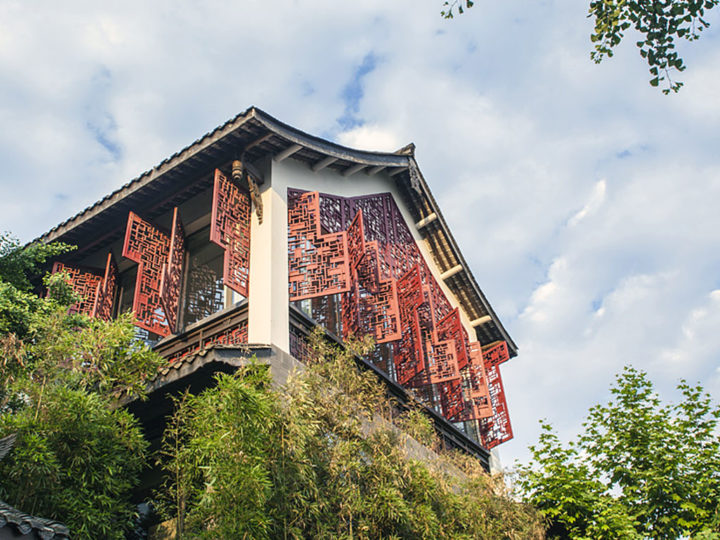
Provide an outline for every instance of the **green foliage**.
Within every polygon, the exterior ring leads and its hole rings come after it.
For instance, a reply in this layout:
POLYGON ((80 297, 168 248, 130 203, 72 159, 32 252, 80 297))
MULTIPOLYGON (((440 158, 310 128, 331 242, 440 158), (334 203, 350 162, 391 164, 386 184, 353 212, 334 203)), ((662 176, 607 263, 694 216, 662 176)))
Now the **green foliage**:
POLYGON ((466 9, 473 7, 474 3, 472 0, 448 0, 443 3, 443 9, 440 15, 446 19, 453 19, 455 15, 455 9, 460 14, 464 13, 466 9))
POLYGON ((529 447, 540 469, 523 468, 520 484, 529 496, 531 503, 546 516, 550 524, 549 537, 568 538, 592 538, 600 540, 622 538, 639 538, 634 528, 635 524, 634 520, 623 505, 608 493, 607 486, 595 476, 595 472, 581 460, 577 447, 572 443, 564 449, 548 423, 542 423, 543 430, 538 445, 529 447))
POLYGON ((48 291, 47 298, 40 298, 29 292, 29 282, 39 277, 34 274, 48 258, 69 249, 65 244, 32 244, 24 248, 4 234, 0 239, 0 363, 0 410, 13 397, 12 385, 21 380, 45 384, 56 384, 118 397, 128 394, 142 395, 147 380, 155 375, 164 360, 136 339, 132 315, 127 313, 109 322, 79 314, 68 313, 68 308, 79 299, 70 286, 64 272, 47 276, 42 280, 48 291))
MULTIPOLYGON (((534 510, 509 498, 501 478, 489 477, 475 459, 453 454, 436 455, 408 437, 397 425, 414 425, 427 437, 427 425, 415 418, 400 417, 373 375, 357 368, 352 355, 365 347, 360 343, 346 351, 331 347, 316 336, 314 346, 317 358, 282 389, 272 390, 268 373, 261 366, 253 365, 231 376, 219 375, 217 386, 197 396, 184 396, 180 401, 171 427, 165 435, 163 464, 168 480, 161 493, 166 518, 174 517, 182 538, 487 538, 540 538, 543 530, 534 510)), ((435 438, 427 444, 439 446, 435 438)))
POLYGON ((677 538, 682 537, 713 538, 713 534, 719 533, 717 512, 720 507, 720 439, 718 435, 719 407, 713 407, 710 397, 698 386, 690 386, 683 381, 678 387, 683 399, 678 404, 662 404, 646 374, 628 367, 618 377, 611 391, 614 397, 609 404, 593 406, 584 425, 586 431, 575 441, 564 448, 545 422, 539 444, 531 448, 535 464, 521 468, 520 484, 528 500, 548 518, 551 524, 550 534, 572 538, 677 538))
POLYGON ((43 378, 68 387, 89 390, 108 396, 117 397, 130 394, 142 397, 147 381, 156 375, 164 360, 141 341, 135 339, 135 328, 132 314, 126 313, 109 322, 79 314, 69 315, 62 309, 57 309, 36 318, 31 327, 31 341, 25 346, 26 356, 26 365, 33 367, 32 377, 36 379, 43 378))
POLYGON ((0 333, 5 334, 13 334, 17 336, 26 336, 30 320, 30 315, 39 309, 42 304, 41 300, 34 294, 22 291, 7 282, 0 280, 0 333))
POLYGON ((0 301, 0 346, 2 371, 0 375, 0 410, 13 395, 12 385, 19 381, 26 380, 37 384, 44 383, 62 385, 71 388, 90 390, 108 396, 119 397, 130 394, 142 396, 147 380, 153 377, 164 360, 140 341, 136 340, 132 314, 124 314, 111 321, 105 321, 80 314, 69 314, 67 305, 77 299, 63 288, 68 286, 59 275, 48 281, 51 293, 48 298, 40 299, 29 293, 21 293, 11 285, 0 281, 0 292, 8 293, 0 301))
MULTIPOLYGON (((675 71, 680 72, 686 70, 686 65, 676 49, 676 40, 696 41, 700 36, 700 32, 709 27, 709 23, 704 19, 705 13, 719 4, 719 0, 590 0, 588 17, 594 18, 594 30, 590 37, 595 48, 590 57, 598 64, 605 58, 613 56, 614 50, 623 40, 627 31, 631 29, 635 31, 640 39, 636 43, 641 55, 647 62, 651 76, 650 85, 657 88, 663 82, 668 86, 661 91, 665 94, 679 91, 684 83, 671 79, 671 72, 675 71)), ((443 3, 442 16, 447 19, 454 19, 455 9, 460 14, 464 13, 463 0, 448 0, 443 3)), ((474 2, 467 0, 464 4, 466 9, 472 7, 474 2)))
POLYGON ((219 375, 216 388, 196 396, 185 394, 177 403, 177 411, 165 436, 165 446, 162 454, 168 458, 164 465, 170 473, 165 503, 178 513, 178 528, 195 538, 253 538, 268 537, 270 521, 265 509, 271 494, 271 474, 269 464, 273 451, 272 445, 276 422, 280 413, 275 397, 267 388, 270 383, 266 370, 240 370, 235 376, 219 375))
POLYGON ((49 295, 41 299, 29 291, 39 276, 35 275, 48 258, 67 250, 67 246, 38 244, 23 248, 4 235, 0 241, 0 430, 0 436, 18 433, 14 447, 0 464, 0 498, 26 512, 60 520, 69 526, 74 538, 123 538, 134 514, 129 498, 146 458, 146 444, 139 428, 129 414, 117 408, 116 398, 129 394, 143 395, 146 380, 155 375, 163 360, 135 338, 132 318, 129 314, 109 323, 78 314, 68 314, 68 307, 78 300, 62 273, 44 279, 49 295))
POLYGON ((437 441, 434 427, 432 422, 418 405, 409 409, 399 418, 395 420, 399 428, 409 436, 427 447, 433 448, 437 441))
POLYGON ((44 282, 53 293, 52 303, 45 302, 32 292, 31 281, 36 281, 40 276, 41 268, 50 257, 73 249, 65 244, 58 243, 46 245, 40 243, 22 247, 17 240, 6 234, 0 234, 0 335, 13 334, 21 340, 25 338, 35 314, 45 312, 60 305, 68 306, 76 300, 66 283, 60 279, 59 275, 48 277, 44 282))
POLYGON ((675 40, 684 39, 691 41, 699 39, 701 31, 708 27, 709 23, 703 19, 705 12, 717 6, 720 0, 592 0, 589 9, 589 16, 595 19, 595 27, 591 39, 596 47, 591 56, 597 64, 606 57, 612 57, 614 48, 621 43, 627 30, 633 29, 642 37, 636 43, 642 57, 646 59, 652 76, 650 84, 657 87, 662 82, 666 81, 667 87, 662 93, 677 92, 684 83, 671 80, 670 71, 684 71, 686 66, 675 48, 675 40))
POLYGON ((24 247, 8 233, 0 233, 0 280, 23 292, 28 292, 32 289, 31 278, 39 276, 42 272, 42 266, 51 258, 75 248, 71 246, 57 242, 49 244, 36 242, 24 247))
POLYGON ((0 463, 0 498, 29 513, 59 520, 68 525, 74 538, 124 538, 123 531, 131 525, 134 509, 129 500, 131 490, 137 484, 144 459, 146 444, 133 417, 125 411, 111 408, 109 403, 98 395, 57 386, 40 387, 26 386, 28 405, 13 414, 0 414, 0 437, 12 433, 18 433, 14 448, 0 463))
POLYGON ((69 250, 71 248, 63 244, 32 244, 24 248, 15 240, 7 234, 0 234, 0 355, 0 411, 9 398, 8 386, 23 375, 32 372, 25 344, 32 341, 31 335, 35 329, 42 328, 47 317, 56 312, 66 313, 68 306, 77 300, 70 287, 59 274, 47 277, 44 281, 50 293, 47 299, 40 298, 31 292, 31 282, 39 278, 38 273, 49 257, 69 250))

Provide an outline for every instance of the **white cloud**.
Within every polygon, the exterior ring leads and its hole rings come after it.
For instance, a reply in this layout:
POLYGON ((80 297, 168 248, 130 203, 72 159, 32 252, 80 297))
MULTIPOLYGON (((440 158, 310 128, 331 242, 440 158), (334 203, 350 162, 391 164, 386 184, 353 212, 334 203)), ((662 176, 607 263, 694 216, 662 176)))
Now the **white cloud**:
POLYGON ((605 180, 601 180, 595 184, 591 197, 584 207, 573 216, 571 218, 568 222, 568 227, 574 227, 581 221, 598 210, 605 200, 606 195, 607 183, 605 180))
POLYGON ((366 150, 392 152, 400 149, 403 145, 400 141, 395 133, 382 126, 373 126, 363 125, 348 131, 338 134, 338 141, 345 146, 366 150))
POLYGON ((720 289, 715 289, 706 296, 699 305, 692 308, 686 313, 675 342, 669 345, 663 349, 656 363, 658 369, 671 373, 683 372, 685 377, 691 380, 706 379, 711 376, 714 390, 720 391, 719 380, 712 376, 720 365, 720 331, 720 289))

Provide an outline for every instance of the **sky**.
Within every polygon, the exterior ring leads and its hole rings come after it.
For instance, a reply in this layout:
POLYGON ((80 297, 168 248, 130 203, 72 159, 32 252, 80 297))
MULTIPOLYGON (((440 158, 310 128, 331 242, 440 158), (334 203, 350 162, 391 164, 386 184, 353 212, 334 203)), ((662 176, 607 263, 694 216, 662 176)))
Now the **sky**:
POLYGON ((589 406, 607 400, 614 377, 626 364, 647 371, 663 398, 675 401, 678 379, 699 382, 716 397, 720 395, 720 42, 720 8, 707 17, 712 26, 697 43, 678 45, 689 68, 678 77, 686 84, 679 94, 667 96, 648 85, 649 75, 630 35, 611 60, 596 66, 590 59, 592 24, 584 1, 482 2, 450 22, 440 18, 441 0, 346 1, 306 0, 64 2, 0 0, 0 229, 28 242, 252 105, 304 131, 353 147, 392 152, 412 141, 417 145, 416 158, 480 286, 519 347, 519 355, 501 368, 516 439, 498 447, 504 466, 528 459, 528 446, 537 440, 540 419, 548 419, 564 441, 578 433, 589 406))

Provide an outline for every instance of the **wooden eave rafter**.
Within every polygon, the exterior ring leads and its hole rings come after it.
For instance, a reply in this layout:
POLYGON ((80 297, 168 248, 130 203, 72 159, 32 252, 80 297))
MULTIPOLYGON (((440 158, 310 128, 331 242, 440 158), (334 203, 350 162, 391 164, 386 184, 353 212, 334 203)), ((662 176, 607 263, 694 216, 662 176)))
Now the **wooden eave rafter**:
POLYGON ((512 356, 517 355, 517 347, 504 328, 476 282, 450 231, 428 186, 414 159, 414 146, 409 145, 395 153, 370 152, 348 148, 306 133, 281 122, 257 108, 251 107, 86 209, 50 230, 37 240, 45 242, 58 240, 84 245, 78 253, 87 252, 89 245, 109 244, 122 236, 124 224, 115 223, 131 209, 145 211, 149 220, 211 186, 211 173, 214 168, 228 165, 242 153, 246 161, 252 162, 268 155, 303 162, 316 172, 328 167, 349 178, 363 170, 370 176, 383 172, 395 180, 417 223, 435 213, 431 223, 423 227, 421 233, 427 241, 439 268, 446 270, 459 266, 463 267, 447 284, 463 305, 470 318, 476 320, 490 315, 492 321, 475 327, 478 338, 485 344, 501 339, 507 341, 512 356))
POLYGON ((414 181, 410 177, 410 168, 395 175, 396 183, 404 197, 406 203, 415 214, 413 218, 418 223, 435 214, 428 224, 420 229, 425 239, 438 267, 447 270, 460 265, 463 271, 458 272, 446 284, 457 297, 471 320, 483 320, 483 324, 474 327, 477 338, 484 345, 501 339, 507 342, 511 357, 517 356, 518 347, 502 324, 479 286, 458 246, 430 189, 419 168, 415 166, 418 176, 414 181), (490 322, 484 317, 490 317, 490 322))

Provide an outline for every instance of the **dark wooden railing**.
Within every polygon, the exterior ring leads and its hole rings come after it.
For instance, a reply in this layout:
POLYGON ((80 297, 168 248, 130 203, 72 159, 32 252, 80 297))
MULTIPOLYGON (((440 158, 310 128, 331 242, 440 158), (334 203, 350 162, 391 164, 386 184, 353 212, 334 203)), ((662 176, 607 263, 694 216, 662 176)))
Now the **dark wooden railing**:
POLYGON ((171 336, 160 341, 154 346, 154 350, 171 362, 177 361, 187 355, 201 350, 213 344, 234 345, 246 344, 248 340, 247 326, 248 310, 248 301, 244 300, 231 307, 227 308, 188 326, 184 331, 179 334, 171 336))

